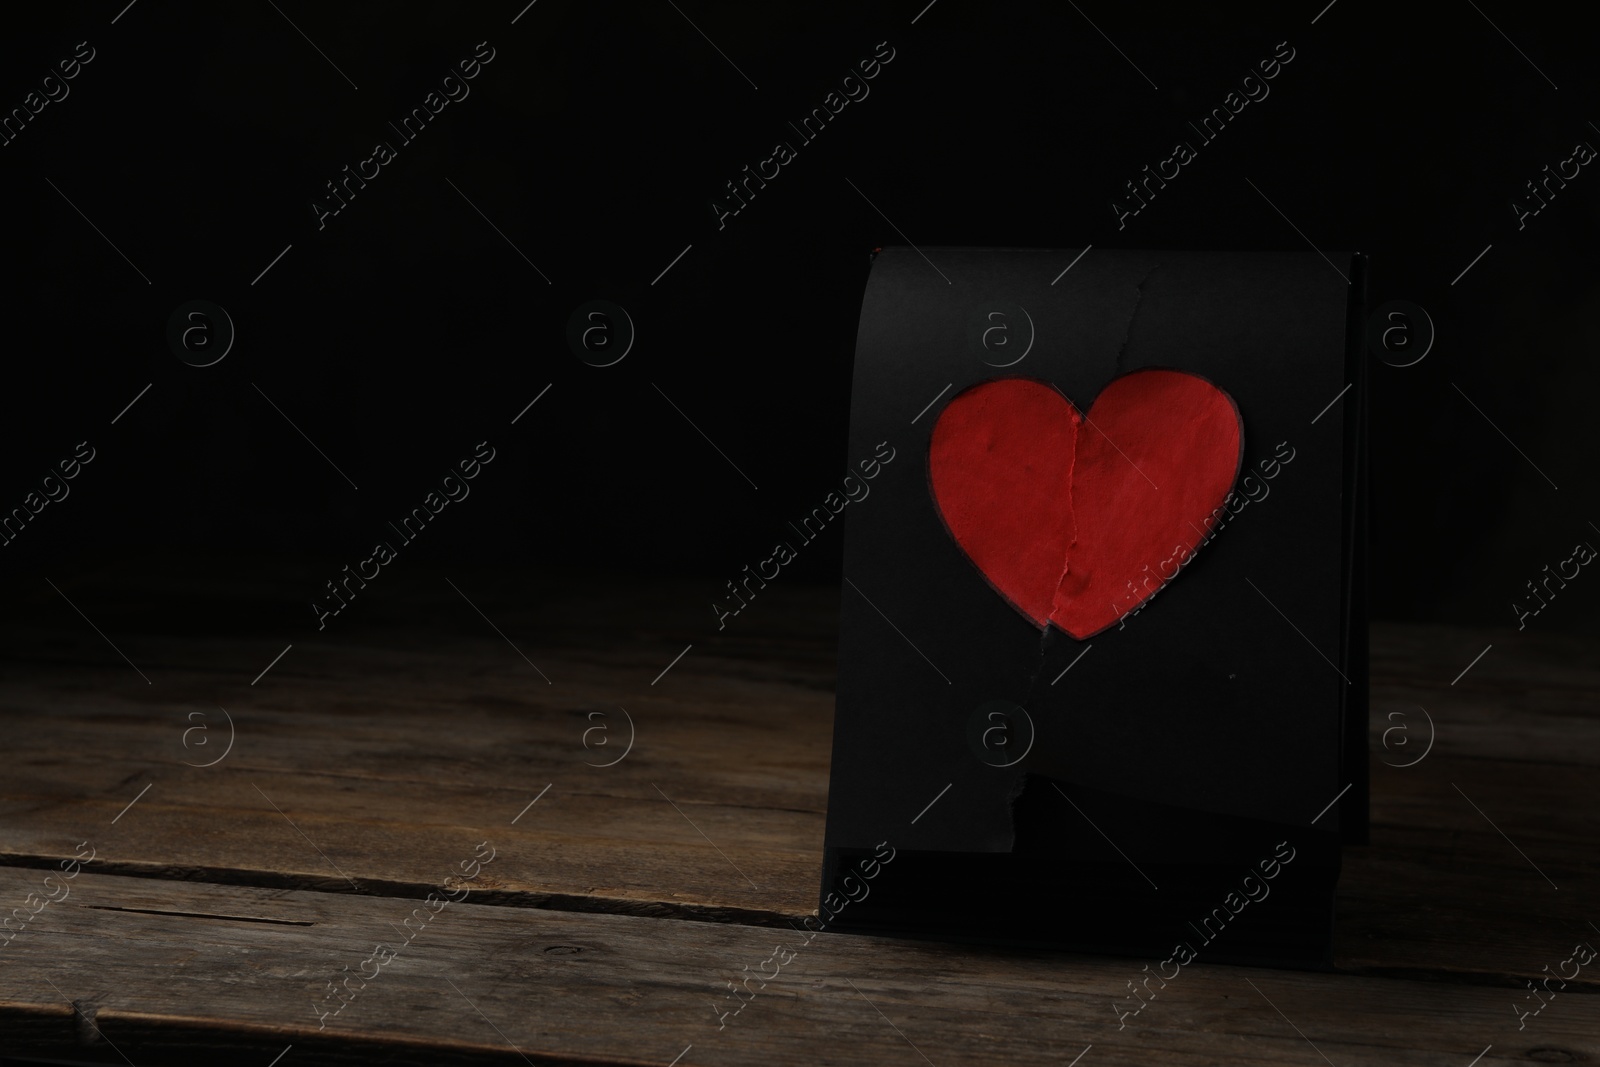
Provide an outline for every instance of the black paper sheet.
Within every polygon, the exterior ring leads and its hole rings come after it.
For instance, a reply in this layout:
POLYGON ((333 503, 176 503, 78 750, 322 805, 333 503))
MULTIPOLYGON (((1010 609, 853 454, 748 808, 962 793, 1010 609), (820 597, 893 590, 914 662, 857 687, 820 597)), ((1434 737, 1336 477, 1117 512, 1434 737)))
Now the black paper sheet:
POLYGON ((1260 936, 1218 936, 1211 957, 1312 964, 1326 958, 1340 843, 1365 837, 1364 449, 1364 377, 1346 325, 1363 301, 1364 259, 1346 254, 1119 251, 1063 251, 887 248, 876 255, 863 303, 853 384, 849 449, 852 461, 888 444, 898 456, 847 518, 839 668, 822 914, 842 927, 1140 953, 1162 951, 1178 927, 1281 843, 1298 850, 1274 896, 1249 912, 1260 936), (998 595, 946 529, 930 492, 927 448, 941 409, 966 387, 1013 375, 1053 384, 1083 413, 1113 378, 1150 366, 1199 374, 1233 397, 1243 428, 1241 479, 1228 514, 1175 577, 1119 625, 1079 641, 1051 625, 1043 632, 998 595), (852 860, 886 843, 897 851, 865 895, 840 909, 838 887, 852 860))

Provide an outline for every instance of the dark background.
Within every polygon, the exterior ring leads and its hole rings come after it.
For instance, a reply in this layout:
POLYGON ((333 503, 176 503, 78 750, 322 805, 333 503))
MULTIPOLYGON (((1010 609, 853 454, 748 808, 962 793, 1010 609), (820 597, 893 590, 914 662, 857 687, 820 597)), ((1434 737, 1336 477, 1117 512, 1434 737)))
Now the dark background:
MULTIPOLYGON (((137 3, 111 2, 8 14, 0 48, 0 107, 8 111, 83 39, 98 55, 0 156, 8 269, 0 511, 16 507, 50 467, 88 439, 98 458, 0 554, 14 596, 53 598, 40 576, 68 583, 128 567, 202 580, 249 582, 267 559, 290 568, 284 600, 307 601, 486 438, 500 456, 401 558, 626 575, 708 575, 708 599, 843 475, 853 339, 870 250, 877 245, 1228 249, 1356 249, 1372 256, 1374 303, 1406 298, 1428 309, 1439 337, 1417 366, 1373 366, 1373 613, 1384 618, 1510 623, 1525 582, 1599 535, 1593 418, 1596 195, 1589 166, 1519 232, 1509 200, 1581 139, 1594 144, 1591 41, 1559 6, 1409 8, 1339 0, 1313 24, 1323 1, 1227 11, 942 1, 883 4, 582 3, 560 0, 473 6, 137 3), (1108 201, 1179 138, 1282 40, 1297 52, 1270 87, 1120 232, 1108 201), (230 356, 209 369, 186 366, 166 346, 167 317, 191 298, 222 304, 238 329, 230 356), (626 306, 639 339, 620 365, 588 367, 565 344, 568 315, 594 297, 626 306), (787 128, 883 40, 896 56, 813 144, 800 146, 787 128), (484 39, 496 57, 412 144, 401 147, 388 129, 484 39), (721 231, 707 202, 784 138, 800 155, 721 231), (319 233, 309 202, 383 138, 399 156, 319 233), (509 420, 549 384, 551 390, 513 427, 509 420)), ((1540 627, 1595 626, 1600 593, 1579 581, 1536 620, 1540 627)), ((793 582, 837 582, 841 535, 831 530, 786 573, 793 582)), ((282 622, 315 629, 299 603, 282 622)))

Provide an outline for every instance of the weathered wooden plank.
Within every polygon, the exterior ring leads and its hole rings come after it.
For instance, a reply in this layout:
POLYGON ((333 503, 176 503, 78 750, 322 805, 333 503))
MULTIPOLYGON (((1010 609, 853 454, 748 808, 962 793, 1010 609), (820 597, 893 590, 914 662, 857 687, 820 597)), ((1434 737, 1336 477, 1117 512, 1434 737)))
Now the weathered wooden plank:
MULTIPOLYGON (((653 913, 669 911, 775 917, 814 906, 827 783, 831 660, 795 664, 753 644, 684 657, 661 686, 649 683, 683 646, 658 646, 659 663, 596 648, 534 651, 560 684, 547 685, 491 631, 488 640, 436 637, 407 650, 298 643, 262 690, 238 684, 226 705, 239 736, 229 756, 212 769, 188 767, 219 756, 227 735, 215 671, 150 667, 160 685, 130 685, 110 663, 90 672, 72 660, 30 665, 3 688, 12 771, 0 784, 0 849, 9 857, 58 856, 65 845, 102 830, 146 784, 153 786, 116 828, 121 869, 281 884, 350 884, 378 889, 425 884, 445 858, 441 837, 457 824, 495 822, 547 849, 539 868, 506 884, 530 897, 653 913), (630 721, 638 738, 620 761, 626 748, 630 721)), ((203 657, 212 662, 246 655, 230 644, 203 657)), ((174 658, 195 653, 175 643, 174 658)))
POLYGON ((1376 624, 1373 629, 1372 700, 1371 724, 1374 756, 1393 766, 1416 760, 1427 740, 1430 715, 1436 729, 1436 752, 1497 760, 1594 766, 1600 763, 1600 643, 1580 635, 1508 630, 1471 629, 1432 625, 1376 624))
MULTIPOLYGON (((1092 1044, 1083 1066, 1214 1063, 1379 1065, 1464 1064, 1492 1044, 1480 1064, 1600 1058, 1599 984, 1587 970, 1519 1029, 1513 1004, 1529 994, 1511 981, 1496 987, 1214 966, 1201 959, 1185 967, 1121 1028, 1140 968, 1125 960, 942 946, 824 933, 805 946, 798 931, 486 906, 472 900, 445 905, 404 944, 396 928, 420 901, 122 878, 85 871, 0 955, 0 1024, 16 1052, 81 1055, 75 1042, 104 1039, 139 1064, 182 1050, 250 1050, 265 1060, 292 1043, 296 1063, 347 1063, 380 1055, 405 1063, 443 1062, 440 1048, 504 1062, 512 1044, 534 1063, 645 1064, 692 1064, 1066 1064, 1092 1044), (733 1009, 725 983, 769 964, 776 941, 800 946, 774 980, 719 1029, 718 1011, 733 1009), (341 1013, 320 1020, 315 1005, 328 979, 358 973, 379 940, 399 947, 390 964, 348 984, 355 991, 341 1013)), ((1567 939, 1527 947, 1531 959, 1557 965, 1571 950, 1567 939)), ((40 872, 11 869, 0 875, 5 884, 31 884, 40 872)), ((502 847, 485 873, 515 857, 515 847, 502 847)), ((460 853, 471 856, 473 834, 462 834, 460 853)))
MULTIPOLYGON (((502 865, 488 876, 495 901, 511 904, 774 923, 808 914, 814 905, 826 787, 828 673, 824 661, 712 647, 674 666, 676 689, 640 685, 626 706, 639 732, 634 749, 616 767, 594 768, 621 750, 581 745, 591 711, 610 711, 609 731, 623 731, 614 664, 592 662, 593 649, 538 652, 563 683, 547 686, 503 643, 411 636, 402 655, 389 647, 300 645, 275 671, 274 686, 229 702, 240 736, 227 758, 211 769, 183 765, 215 758, 183 733, 201 722, 218 745, 226 725, 208 699, 218 686, 212 671, 168 669, 159 690, 59 662, 32 665, 7 684, 9 774, 0 783, 0 854, 11 863, 53 862, 86 836, 102 846, 101 871, 340 891, 403 893, 432 884, 450 864, 461 827, 495 825, 531 859, 502 865)), ((1598 715, 1585 686, 1600 679, 1574 645, 1557 656, 1568 672, 1545 682, 1548 638, 1510 637, 1454 688, 1439 680, 1458 646, 1469 660, 1478 634, 1382 627, 1374 718, 1374 846, 1350 850, 1341 887, 1338 960, 1351 970, 1523 975, 1527 942, 1574 917, 1566 903, 1595 885, 1593 806, 1582 804, 1598 715), (1420 755, 1426 727, 1410 700, 1425 694, 1438 732, 1432 751, 1414 767, 1390 767, 1420 755), (1409 749, 1380 743, 1392 710, 1405 714, 1409 749), (1566 892, 1554 891, 1499 831, 1504 830, 1566 892), (1553 758, 1533 763, 1517 757, 1540 749, 1553 758)), ((804 618, 827 605, 811 603, 780 619, 804 618)), ((173 660, 198 654, 183 643, 171 646, 173 660)), ((233 646, 201 658, 244 655, 233 646)))

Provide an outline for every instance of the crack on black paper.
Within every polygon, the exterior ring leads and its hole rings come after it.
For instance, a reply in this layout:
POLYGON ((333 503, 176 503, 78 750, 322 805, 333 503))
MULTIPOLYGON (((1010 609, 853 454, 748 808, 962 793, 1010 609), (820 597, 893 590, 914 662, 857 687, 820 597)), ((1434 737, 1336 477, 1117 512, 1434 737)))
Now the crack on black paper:
POLYGON ((1161 269, 1162 264, 1157 263, 1139 280, 1135 287, 1136 297, 1134 305, 1128 316, 1124 336, 1117 349, 1115 368, 1118 374, 1123 372, 1123 361, 1126 348, 1131 338, 1131 332, 1144 298, 1144 288, 1156 271, 1161 269))
MULTIPOLYGON (((1025 695, 1019 704, 1031 717, 1035 710, 1033 706, 1038 694, 1039 684, 1052 648, 1060 642, 1055 636, 1054 620, 1056 597, 1061 583, 1070 572, 1072 551, 1077 542, 1076 509, 1072 507, 1073 483, 1077 462, 1077 438, 1075 433, 1072 461, 1068 470, 1066 490, 1072 527, 1071 535, 1060 574, 1052 592, 1051 608, 1042 627, 1036 665, 1030 676, 1025 695)), ((1116 376, 1123 373, 1125 352, 1145 296, 1145 287, 1163 264, 1156 263, 1135 284, 1135 301, 1128 314, 1123 338, 1118 345, 1115 360, 1116 376)), ((1018 776, 1008 797, 1012 818, 1012 830, 1015 834, 1015 804, 1020 798, 1026 776, 1018 776)), ((1087 415, 1057 386, 1053 386, 1079 416, 1082 425, 1087 423, 1087 415)))

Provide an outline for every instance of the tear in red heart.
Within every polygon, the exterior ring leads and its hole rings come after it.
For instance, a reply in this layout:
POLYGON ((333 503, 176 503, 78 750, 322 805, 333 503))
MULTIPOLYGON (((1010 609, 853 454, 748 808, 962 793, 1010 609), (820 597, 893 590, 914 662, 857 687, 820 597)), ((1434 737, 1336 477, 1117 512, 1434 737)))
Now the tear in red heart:
POLYGON ((936 504, 954 539, 991 585, 1041 630, 1052 624, 1080 640, 1106 629, 1157 592, 1190 557, 1213 526, 1240 470, 1243 425, 1230 395, 1195 374, 1148 368, 1114 379, 1083 416, 1055 387, 1022 377, 993 380, 963 390, 944 408, 933 430, 929 456, 931 487, 936 504))

